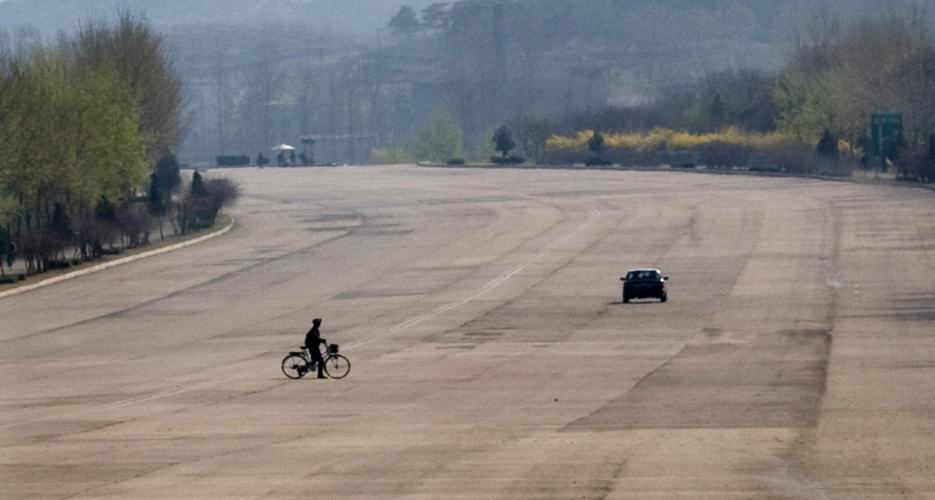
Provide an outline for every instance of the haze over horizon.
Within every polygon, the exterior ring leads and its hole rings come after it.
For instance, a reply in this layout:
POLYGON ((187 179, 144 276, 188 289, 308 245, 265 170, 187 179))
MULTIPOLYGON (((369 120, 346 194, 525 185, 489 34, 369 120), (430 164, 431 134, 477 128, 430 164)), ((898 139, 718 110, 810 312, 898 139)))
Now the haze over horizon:
POLYGON ((378 0, 286 0, 278 2, 244 2, 240 0, 204 0, 192 2, 168 0, 154 4, 141 0, 91 0, 79 3, 66 0, 0 0, 0 28, 11 32, 24 25, 33 26, 45 36, 50 36, 61 30, 72 33, 83 21, 112 18, 116 12, 125 9, 135 13, 142 13, 156 28, 163 29, 186 24, 223 23, 240 24, 258 22, 285 22, 306 23, 316 29, 356 34, 374 33, 386 28, 387 21, 404 5, 412 6, 418 10, 433 3, 429 0, 416 0, 400 2, 385 2, 378 0))
MULTIPOLYGON (((164 38, 167 57, 182 81, 188 134, 176 151, 184 161, 208 166, 219 155, 248 155, 253 158, 276 143, 297 143, 305 136, 319 137, 314 152, 318 161, 355 164, 368 160, 372 151, 406 146, 439 109, 449 113, 464 135, 465 148, 484 151, 494 128, 533 110, 569 128, 594 126, 595 115, 580 122, 570 117, 579 111, 645 107, 664 97, 679 95, 670 113, 646 112, 645 117, 613 122, 616 129, 666 125, 694 130, 716 127, 704 121, 711 99, 722 97, 735 126, 764 132, 776 128, 771 96, 796 34, 810 36, 830 20, 843 26, 875 15, 879 2, 864 0, 469 0, 446 2, 431 0, 165 0, 0 0, 0 50, 55 42, 87 21, 113 22, 121 11, 140 17, 164 38)), ((914 0, 892 0, 890 10, 919 20, 918 11, 904 10, 914 0)), ((922 9, 933 26, 932 9, 922 9)))

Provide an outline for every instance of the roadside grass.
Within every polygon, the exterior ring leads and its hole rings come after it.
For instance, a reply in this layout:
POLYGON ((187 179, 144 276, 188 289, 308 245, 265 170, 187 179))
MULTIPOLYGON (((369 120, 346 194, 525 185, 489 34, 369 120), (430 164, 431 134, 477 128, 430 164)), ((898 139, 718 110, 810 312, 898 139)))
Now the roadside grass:
POLYGON ((35 284, 80 270, 88 269, 117 260, 181 243, 211 234, 224 229, 232 223, 232 216, 222 212, 217 216, 213 225, 205 229, 182 236, 166 236, 165 240, 159 240, 157 234, 155 240, 151 240, 150 244, 141 247, 125 250, 115 255, 107 255, 97 260, 91 261, 81 261, 78 265, 74 265, 68 268, 49 271, 41 274, 29 275, 23 280, 8 284, 0 284, 0 292, 4 292, 21 287, 35 284))

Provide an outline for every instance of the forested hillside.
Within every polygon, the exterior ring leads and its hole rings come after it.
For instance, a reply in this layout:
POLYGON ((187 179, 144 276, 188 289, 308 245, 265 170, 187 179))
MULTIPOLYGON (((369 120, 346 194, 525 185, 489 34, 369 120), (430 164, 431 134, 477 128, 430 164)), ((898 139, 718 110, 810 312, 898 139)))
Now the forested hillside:
MULTIPOLYGON (((17 46, 40 36, 52 41, 55 29, 73 26, 83 19, 109 19, 119 6, 144 12, 151 25, 163 34, 170 59, 184 83, 186 138, 177 150, 183 162, 210 165, 217 155, 257 155, 282 142, 298 146, 305 137, 308 155, 318 162, 357 163, 368 161, 371 150, 408 145, 429 122, 456 124, 466 156, 485 157, 494 128, 522 116, 548 119, 563 133, 599 125, 643 129, 661 125, 702 131, 719 126, 707 113, 716 94, 732 124, 751 131, 776 128, 773 87, 797 43, 818 36, 834 37, 845 26, 883 15, 879 2, 867 0, 463 0, 459 2, 350 0, 202 0, 150 2, 142 0, 7 0, 0 3, 0 46, 17 46), (42 30, 16 28, 28 22, 42 30), (834 20, 837 26, 821 26, 821 20, 834 20)), ((931 26, 935 8, 918 13, 931 26)))
POLYGON ((345 38, 308 29, 297 22, 235 27, 219 24, 174 26, 165 32, 180 72, 185 77, 194 119, 183 157, 208 161, 216 154, 256 154, 273 143, 296 143, 302 135, 318 137, 313 153, 318 160, 353 163, 366 161, 369 150, 409 141, 436 108, 446 109, 463 129, 466 149, 486 147, 492 127, 531 108, 551 116, 602 105, 645 102, 672 87, 687 84, 708 73, 744 67, 773 72, 782 62, 782 43, 777 42, 774 2, 731 2, 716 0, 701 3, 592 0, 516 0, 505 2, 470 0, 421 8, 411 3, 412 18, 396 24, 397 10, 383 19, 384 35, 377 38, 345 38))

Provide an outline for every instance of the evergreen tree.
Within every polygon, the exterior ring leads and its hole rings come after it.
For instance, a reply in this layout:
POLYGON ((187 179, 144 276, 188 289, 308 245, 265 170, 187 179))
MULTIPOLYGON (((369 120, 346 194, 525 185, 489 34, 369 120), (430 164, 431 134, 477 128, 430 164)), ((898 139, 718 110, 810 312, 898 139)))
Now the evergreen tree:
POLYGON ((604 141, 603 134, 599 130, 595 130, 592 136, 588 141, 588 149, 595 154, 599 153, 603 150, 604 146, 604 141))
POLYGON ((149 213, 157 219, 157 223, 160 234, 160 238, 164 240, 163 217, 169 215, 173 207, 172 197, 181 183, 180 169, 176 157, 171 154, 167 154, 158 162, 150 180, 150 187, 147 206, 149 213))
POLYGON ((207 191, 202 177, 200 173, 196 170, 193 175, 190 192, 192 196, 198 198, 202 198, 207 196, 207 191))
POLYGON ((501 153, 502 157, 506 158, 509 153, 516 145, 509 130, 506 126, 501 126, 496 131, 492 139, 496 143, 495 150, 501 153))
POLYGON ((16 245, 13 241, 12 236, 8 230, 4 229, 0 229, 0 276, 5 276, 4 267, 4 263, 8 267, 12 268, 17 253, 16 249, 16 245))
POLYGON ((826 128, 817 146, 816 151, 819 157, 831 159, 837 159, 839 155, 839 148, 838 139, 826 128))

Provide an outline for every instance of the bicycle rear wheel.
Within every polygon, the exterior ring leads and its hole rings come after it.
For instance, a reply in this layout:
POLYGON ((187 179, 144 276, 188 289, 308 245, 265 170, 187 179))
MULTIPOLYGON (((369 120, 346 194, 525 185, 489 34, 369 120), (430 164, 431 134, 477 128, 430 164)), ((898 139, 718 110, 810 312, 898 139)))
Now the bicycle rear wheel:
POLYGON ((282 371, 289 379, 300 379, 307 371, 306 367, 307 361, 304 357, 293 352, 285 357, 282 362, 282 371))
POLYGON ((334 354, 326 357, 324 364, 324 370, 329 377, 336 379, 344 378, 349 373, 350 367, 350 361, 342 355, 338 354, 334 354))

